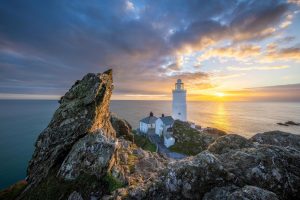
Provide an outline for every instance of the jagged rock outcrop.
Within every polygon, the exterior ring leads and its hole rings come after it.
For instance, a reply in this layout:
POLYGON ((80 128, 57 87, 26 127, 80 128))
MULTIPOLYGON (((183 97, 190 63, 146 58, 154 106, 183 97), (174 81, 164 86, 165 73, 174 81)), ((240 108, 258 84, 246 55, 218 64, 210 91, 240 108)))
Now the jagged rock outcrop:
POLYGON ((111 199, 129 199, 127 198, 141 199, 145 193, 145 189, 149 187, 152 182, 156 181, 161 172, 165 169, 169 161, 162 157, 156 153, 145 151, 137 146, 133 143, 127 140, 121 138, 119 141, 119 148, 117 152, 116 160, 116 164, 112 168, 111 172, 113 176, 123 183, 127 187, 114 191, 111 196, 110 194, 104 198, 111 199))
POLYGON ((256 142, 260 144, 266 144, 279 146, 286 147, 294 148, 300 151, 300 135, 297 135, 280 131, 269 131, 271 132, 259 133, 255 135, 250 139, 252 142, 256 142))
POLYGON ((133 139, 132 128, 131 126, 126 120, 122 119, 114 113, 111 113, 111 117, 110 120, 113 127, 116 132, 116 136, 119 138, 120 137, 122 137, 128 140, 132 141, 133 139))
POLYGON ((137 192, 134 186, 138 185, 147 188, 146 185, 152 183, 168 162, 165 158, 163 158, 156 153, 147 152, 141 149, 129 140, 132 140, 132 128, 128 122, 110 113, 109 108, 110 97, 113 89, 112 74, 110 70, 101 74, 88 74, 81 80, 76 82, 66 94, 60 99, 60 104, 47 128, 39 136, 35 144, 36 148, 28 168, 28 185, 18 199, 98 199, 108 197, 116 198, 125 197, 128 193, 133 194, 137 192), (127 187, 125 194, 119 191, 119 187, 127 187), (116 190, 120 192, 113 192, 116 190))
POLYGON ((220 154, 225 153, 231 150, 235 150, 237 149, 253 147, 253 143, 245 138, 239 135, 233 134, 230 134, 223 136, 216 139, 213 143, 208 146, 208 151, 212 152, 213 153, 220 154))
POLYGON ((47 177, 51 169, 57 167, 61 168, 59 174, 67 179, 71 177, 75 178, 81 170, 86 169, 89 164, 94 166, 93 170, 99 170, 99 168, 110 165, 104 162, 109 162, 115 148, 113 144, 116 137, 116 134, 110 122, 110 116, 109 105, 113 87, 112 71, 110 70, 100 74, 88 74, 81 80, 76 82, 71 88, 60 100, 60 104, 47 128, 40 134, 35 144, 35 150, 27 171, 28 175, 27 181, 29 182, 28 188, 35 186, 46 177, 47 177), (95 161, 98 159, 87 155, 90 153, 99 153, 99 151, 108 151, 108 155, 103 155, 106 159, 92 163, 88 162, 95 161), (94 139, 94 142, 89 140, 94 139), (96 136, 89 136, 90 134, 96 136))

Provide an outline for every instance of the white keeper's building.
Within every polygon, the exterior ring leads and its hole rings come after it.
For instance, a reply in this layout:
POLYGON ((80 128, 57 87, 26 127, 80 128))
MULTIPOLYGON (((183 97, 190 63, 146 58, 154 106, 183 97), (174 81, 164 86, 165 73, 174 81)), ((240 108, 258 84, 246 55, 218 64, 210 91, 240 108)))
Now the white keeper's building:
POLYGON ((140 132, 145 134, 149 132, 148 131, 152 129, 153 131, 155 128, 155 123, 157 119, 158 118, 154 116, 152 112, 150 112, 149 116, 140 120, 139 124, 139 128, 140 132))
POLYGON ((175 120, 187 121, 187 113, 186 94, 186 90, 184 89, 184 85, 180 78, 179 78, 175 84, 175 88, 172 93, 173 93, 172 110, 172 116, 164 116, 164 114, 163 113, 161 117, 155 117, 151 111, 150 115, 140 120, 139 127, 139 129, 140 133, 147 134, 155 134, 163 138, 164 145, 168 148, 169 147, 175 144, 175 139, 173 136, 173 125, 175 120))

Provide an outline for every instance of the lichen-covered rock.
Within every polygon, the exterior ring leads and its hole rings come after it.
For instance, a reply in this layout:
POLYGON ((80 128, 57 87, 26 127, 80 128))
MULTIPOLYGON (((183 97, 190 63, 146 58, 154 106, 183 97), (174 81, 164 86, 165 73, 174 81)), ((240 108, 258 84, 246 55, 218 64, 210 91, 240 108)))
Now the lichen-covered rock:
POLYGON ((218 156, 225 169, 235 175, 234 183, 237 185, 245 185, 247 184, 266 189, 275 193, 282 199, 294 199, 300 195, 300 153, 294 149, 288 149, 276 146, 265 145, 267 146, 261 146, 254 148, 246 148, 222 154, 218 156))
POLYGON ((110 120, 112 125, 116 132, 116 136, 119 138, 120 137, 122 137, 128 140, 132 141, 133 139, 132 128, 131 126, 126 120, 122 119, 115 114, 116 113, 111 113, 111 117, 110 120))
POLYGON ((58 175, 66 180, 75 180, 82 173, 88 174, 90 175, 94 175, 100 178, 104 174, 105 174, 112 165, 114 161, 112 157, 117 147, 116 141, 106 137, 101 131, 98 133, 89 134, 80 139, 72 148, 67 157, 66 157, 59 170, 58 175))
POLYGON ((206 192, 208 192, 215 186, 224 184, 228 181, 232 181, 233 175, 226 170, 223 166, 219 159, 214 155, 208 151, 204 151, 196 156, 172 163, 168 166, 168 170, 166 174, 162 179, 162 182, 155 185, 156 189, 149 189, 150 193, 148 197, 153 196, 157 199, 166 199, 164 198, 179 199, 185 198, 188 199, 201 199, 206 192))
POLYGON ((202 200, 228 200, 228 199, 230 195, 231 194, 237 190, 240 189, 238 186, 232 185, 227 185, 229 186, 217 187, 216 187, 211 190, 205 194, 202 200))
POLYGON ((83 200, 82 196, 77 192, 75 191, 73 192, 72 192, 68 198, 68 200, 83 200))
POLYGON ((242 188, 232 185, 233 186, 219 187, 213 188, 210 192, 206 193, 202 200, 252 200, 278 200, 278 198, 276 194, 267 190, 253 186, 245 186, 242 188))
POLYGON ((260 144, 266 144, 279 146, 293 148, 298 149, 296 150, 300 151, 300 135, 297 135, 280 131, 269 131, 271 132, 259 133, 255 135, 250 139, 252 142, 256 142, 260 144))
POLYGON ((229 195, 228 200, 246 200, 250 199, 257 200, 278 200, 278 198, 276 194, 267 190, 253 186, 244 186, 244 187, 235 191, 229 195))
POLYGON ((42 179, 46 177, 53 166, 60 164, 68 154, 74 144, 87 134, 92 134, 100 130, 108 138, 115 138, 115 132, 111 125, 110 120, 109 103, 113 88, 112 81, 112 72, 110 70, 101 74, 88 74, 81 80, 76 82, 66 94, 60 99, 60 104, 47 128, 40 134, 35 144, 35 150, 27 171, 28 175, 27 179, 30 187, 38 184, 42 179))
MULTIPOLYGON (((148 190, 148 198, 153 196, 157 199, 167 199, 165 198, 178 199, 186 198, 189 199, 199 199, 203 198, 204 194, 210 191, 215 187, 227 187, 233 184, 239 187, 243 187, 247 185, 255 186, 274 193, 281 199, 297 199, 300 194, 300 152, 292 148, 286 148, 269 145, 259 145, 254 147, 231 150, 222 154, 215 154, 205 151, 193 157, 170 164, 168 169, 162 177, 153 185, 148 190)), ((252 195, 252 192, 259 194, 260 190, 244 190, 233 193, 234 197, 252 195)), ((223 190, 220 192, 224 194, 227 192, 223 190)))
POLYGON ((220 154, 225 153, 231 150, 235 150, 237 149, 253 147, 253 143, 245 138, 239 135, 233 134, 230 134, 223 136, 216 139, 213 143, 209 145, 208 150, 209 151, 213 153, 220 154))

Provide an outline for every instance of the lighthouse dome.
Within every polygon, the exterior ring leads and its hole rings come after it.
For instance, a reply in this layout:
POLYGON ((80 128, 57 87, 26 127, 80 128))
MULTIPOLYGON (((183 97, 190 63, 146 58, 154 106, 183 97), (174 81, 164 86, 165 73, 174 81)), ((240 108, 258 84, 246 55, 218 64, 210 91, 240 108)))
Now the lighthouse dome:
POLYGON ((179 79, 178 78, 177 83, 182 83, 182 81, 183 80, 179 79))

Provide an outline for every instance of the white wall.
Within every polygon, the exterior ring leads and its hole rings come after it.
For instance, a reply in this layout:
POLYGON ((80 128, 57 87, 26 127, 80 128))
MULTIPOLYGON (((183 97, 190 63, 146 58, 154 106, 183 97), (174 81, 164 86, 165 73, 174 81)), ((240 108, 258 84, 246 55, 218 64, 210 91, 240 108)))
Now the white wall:
POLYGON ((156 128, 155 123, 151 124, 147 124, 142 122, 140 122, 140 128, 139 126, 140 132, 145 133, 147 133, 150 128, 155 128, 155 126, 156 128))
POLYGON ((163 130, 163 123, 161 119, 159 118, 158 118, 155 123, 155 133, 160 136, 162 134, 163 130))
POLYGON ((164 145, 168 148, 173 145, 175 144, 175 139, 172 137, 168 138, 168 140, 165 136, 164 138, 164 145))
POLYGON ((186 90, 173 90, 173 95, 172 112, 172 116, 174 119, 178 119, 182 121, 187 121, 186 100, 186 90))
POLYGON ((149 132, 148 131, 148 124, 141 122, 140 123, 140 132, 145 133, 149 132))

